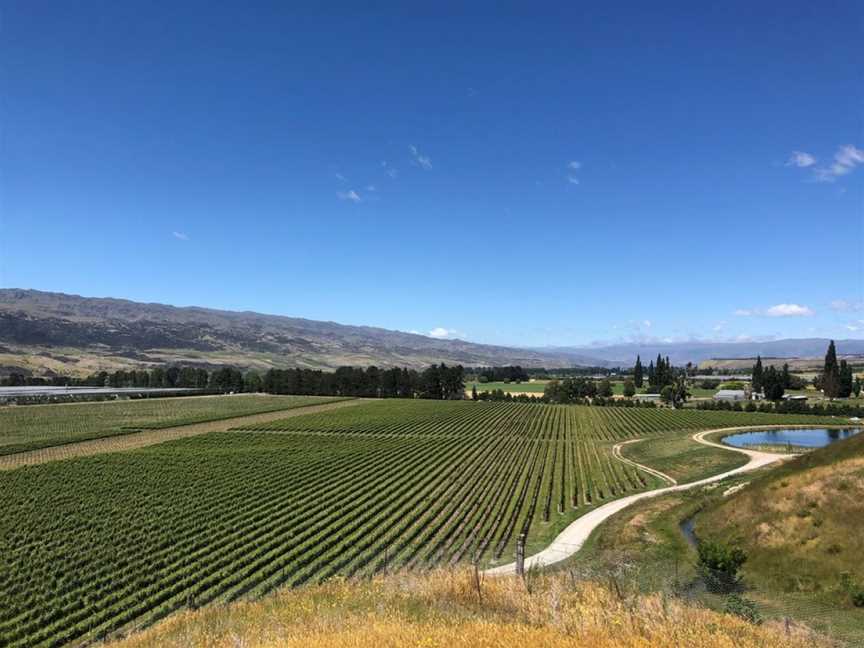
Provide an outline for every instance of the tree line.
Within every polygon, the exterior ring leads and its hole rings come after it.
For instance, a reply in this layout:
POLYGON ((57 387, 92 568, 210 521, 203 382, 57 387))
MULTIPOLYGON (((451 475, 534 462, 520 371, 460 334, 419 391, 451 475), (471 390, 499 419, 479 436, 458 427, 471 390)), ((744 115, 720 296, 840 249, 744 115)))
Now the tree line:
POLYGON ((470 376, 475 376, 478 382, 482 383, 493 382, 525 382, 529 380, 530 376, 528 372, 520 366, 485 367, 469 368, 464 371, 470 376))
POLYGON ((319 395, 393 398, 417 398, 443 400, 464 398, 464 369, 461 365, 451 366, 442 363, 438 365, 431 365, 422 371, 404 368, 381 369, 377 367, 340 367, 334 372, 306 369, 274 369, 264 373, 262 390, 266 392, 280 394, 319 395))
POLYGON ((59 378, 31 380, 20 374, 12 374, 2 382, 8 386, 47 385, 60 386, 90 386, 122 388, 196 388, 220 393, 239 392, 308 395, 396 398, 453 399, 464 397, 464 369, 460 366, 450 366, 443 364, 430 366, 422 371, 404 368, 380 369, 376 367, 341 367, 332 372, 304 368, 288 369, 271 369, 263 374, 253 371, 243 372, 233 367, 222 367, 211 371, 201 368, 171 366, 132 371, 98 372, 81 379, 59 378))

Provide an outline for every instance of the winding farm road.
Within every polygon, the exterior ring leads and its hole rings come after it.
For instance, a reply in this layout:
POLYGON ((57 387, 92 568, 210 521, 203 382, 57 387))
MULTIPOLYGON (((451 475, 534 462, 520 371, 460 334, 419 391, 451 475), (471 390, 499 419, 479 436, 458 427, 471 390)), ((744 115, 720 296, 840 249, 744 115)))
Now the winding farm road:
MULTIPOLYGON (((737 448, 706 440, 705 436, 712 433, 740 431, 747 428, 722 428, 695 433, 692 437, 695 441, 706 445, 745 454, 750 457, 750 461, 743 466, 703 479, 683 484, 676 484, 666 487, 638 493, 615 500, 596 508, 577 519, 562 531, 547 548, 525 559, 524 564, 526 570, 550 565, 564 560, 578 552, 595 528, 608 518, 638 501, 669 493, 681 491, 721 480, 737 474, 753 471, 788 457, 788 455, 776 454, 737 448)), ((613 454, 626 463, 668 480, 673 478, 648 467, 623 458, 620 453, 621 443, 613 447, 613 454)), ((515 562, 486 570, 487 575, 503 575, 514 574, 516 570, 515 562)), ((761 427, 751 429, 765 429, 766 425, 761 427)))

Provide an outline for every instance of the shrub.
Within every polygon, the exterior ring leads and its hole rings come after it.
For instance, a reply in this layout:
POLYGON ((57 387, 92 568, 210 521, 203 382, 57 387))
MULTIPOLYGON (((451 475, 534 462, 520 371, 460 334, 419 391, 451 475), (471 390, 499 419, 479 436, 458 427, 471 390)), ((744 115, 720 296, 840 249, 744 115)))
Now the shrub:
POLYGON ((731 594, 726 599, 724 607, 725 612, 739 617, 753 624, 761 624, 763 619, 754 602, 736 594, 731 594))
POLYGON ((857 607, 864 607, 864 588, 856 590, 852 593, 851 597, 853 605, 857 607))
POLYGON ((697 570, 704 580, 708 591, 716 593, 728 593, 740 588, 741 580, 738 573, 740 568, 747 560, 746 554, 738 547, 733 548, 718 542, 705 541, 699 544, 697 570))

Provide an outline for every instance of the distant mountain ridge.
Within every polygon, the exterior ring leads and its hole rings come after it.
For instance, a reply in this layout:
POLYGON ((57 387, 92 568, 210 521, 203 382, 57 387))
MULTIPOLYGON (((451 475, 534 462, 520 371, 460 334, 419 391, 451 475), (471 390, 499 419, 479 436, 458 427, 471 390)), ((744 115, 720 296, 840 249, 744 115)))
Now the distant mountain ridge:
MULTIPOLYGON (((758 355, 769 358, 822 358, 826 352, 829 342, 828 338, 802 338, 760 341, 725 342, 693 341, 666 343, 624 343, 605 346, 575 347, 540 347, 535 349, 540 351, 563 354, 578 353, 591 356, 614 365, 631 366, 637 355, 647 362, 659 355, 668 356, 673 364, 682 365, 688 362, 699 363, 708 360, 745 359, 754 358, 758 355)), ((851 356, 864 354, 864 340, 844 339, 835 341, 839 354, 851 356)))
MULTIPOLYGON (((102 370, 127 369, 155 363, 174 363, 213 367, 229 364, 243 368, 300 367, 331 369, 342 365, 423 367, 431 363, 458 363, 469 366, 518 364, 530 368, 557 368, 579 366, 630 367, 639 353, 646 364, 658 355, 669 356, 673 364, 700 363, 719 358, 744 359, 759 355, 772 358, 822 358, 829 340, 816 338, 747 342, 624 343, 601 346, 522 348, 480 344, 459 340, 446 340, 368 326, 355 326, 293 317, 129 301, 124 299, 96 298, 24 289, 0 289, 0 375, 16 371, 31 375, 71 374, 80 375, 102 370)), ((864 355, 864 340, 839 340, 836 347, 841 355, 864 355)))
POLYGON ((121 299, 87 297, 22 289, 0 289, 0 362, 0 370, 10 371, 13 366, 27 373, 79 373, 151 363, 175 362, 211 366, 226 364, 259 369, 294 366, 329 369, 344 365, 422 367, 434 362, 459 363, 470 366, 519 364, 526 367, 590 365, 593 359, 578 353, 564 354, 448 340, 366 326, 353 326, 301 318, 201 308, 139 303, 121 299))

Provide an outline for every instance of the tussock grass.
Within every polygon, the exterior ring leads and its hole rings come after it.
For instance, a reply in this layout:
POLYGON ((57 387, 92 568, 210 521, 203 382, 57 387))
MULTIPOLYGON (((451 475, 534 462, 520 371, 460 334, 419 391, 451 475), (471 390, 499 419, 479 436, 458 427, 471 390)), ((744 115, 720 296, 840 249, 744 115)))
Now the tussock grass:
POLYGON ((396 574, 367 581, 332 580, 322 585, 278 592, 261 600, 185 612, 116 644, 115 648, 179 647, 183 646, 265 648, 280 646, 327 647, 441 646, 456 647, 553 646, 658 648, 669 647, 817 647, 831 644, 801 626, 752 625, 738 618, 695 607, 660 594, 650 595, 625 594, 611 585, 574 581, 568 572, 530 576, 527 585, 515 577, 479 579, 470 569, 413 574, 396 574))

